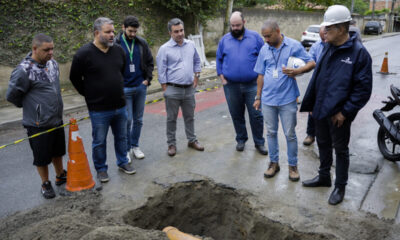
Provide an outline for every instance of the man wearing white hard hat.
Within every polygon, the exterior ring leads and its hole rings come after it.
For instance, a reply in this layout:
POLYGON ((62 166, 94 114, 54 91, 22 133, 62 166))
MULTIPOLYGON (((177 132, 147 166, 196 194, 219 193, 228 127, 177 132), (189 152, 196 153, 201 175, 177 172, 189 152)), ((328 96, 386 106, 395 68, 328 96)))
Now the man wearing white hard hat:
POLYGON ((278 24, 275 20, 267 20, 263 25, 261 31, 266 43, 260 51, 254 70, 258 74, 257 83, 257 95, 253 106, 258 110, 262 106, 262 110, 267 130, 267 138, 270 161, 269 167, 264 174, 265 178, 270 178, 280 171, 279 160, 278 130, 279 118, 280 118, 286 139, 287 148, 289 180, 294 181, 298 181, 300 177, 297 166, 298 160, 298 144, 295 129, 297 122, 297 104, 296 99, 300 95, 295 76, 303 73, 309 71, 314 68, 315 63, 305 50, 301 43, 293 39, 287 37, 281 34, 278 24))
POLYGON ((336 172, 335 187, 328 200, 329 204, 336 205, 343 201, 348 178, 349 160, 349 147, 351 124, 358 112, 369 100, 372 89, 372 61, 370 55, 354 34, 349 34, 349 26, 351 19, 350 11, 345 6, 333 5, 326 10, 324 17, 324 21, 321 25, 325 26, 325 39, 327 43, 322 52, 304 97, 300 112, 312 112, 315 123, 317 142, 319 150, 320 161, 319 174, 312 179, 303 182, 304 187, 331 187, 330 169, 333 161, 332 151, 334 147, 336 156, 336 172))

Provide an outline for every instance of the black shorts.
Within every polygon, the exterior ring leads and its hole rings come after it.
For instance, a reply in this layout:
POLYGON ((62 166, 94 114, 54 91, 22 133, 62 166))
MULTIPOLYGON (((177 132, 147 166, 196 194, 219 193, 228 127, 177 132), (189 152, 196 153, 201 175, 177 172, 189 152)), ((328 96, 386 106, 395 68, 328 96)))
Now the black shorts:
MULTIPOLYGON (((52 161, 52 157, 60 157, 66 154, 66 150, 65 135, 64 128, 60 128, 51 132, 43 134, 39 136, 29 139, 29 141, 33 154, 34 158, 33 165, 38 166, 45 166, 49 165, 52 161)), ((48 130, 49 128, 26 127, 28 136, 34 135, 34 134, 48 130)))

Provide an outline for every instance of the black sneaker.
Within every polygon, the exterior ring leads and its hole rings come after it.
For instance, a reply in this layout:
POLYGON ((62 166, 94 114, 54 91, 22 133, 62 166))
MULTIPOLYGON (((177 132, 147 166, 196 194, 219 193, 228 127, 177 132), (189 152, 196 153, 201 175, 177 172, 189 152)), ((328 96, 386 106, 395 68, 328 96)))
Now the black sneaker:
POLYGON ((130 164, 126 164, 121 166, 118 168, 128 174, 132 174, 136 173, 136 171, 134 167, 130 164))
POLYGON ((102 171, 97 173, 97 177, 100 181, 102 183, 108 182, 109 181, 109 177, 106 171, 102 171))
POLYGON ((50 181, 47 181, 43 183, 41 188, 41 192, 44 198, 49 199, 54 198, 56 195, 50 181))
POLYGON ((243 142, 238 142, 236 146, 236 151, 240 151, 240 152, 244 150, 245 146, 245 143, 243 142))
POLYGON ((56 180, 55 183, 58 187, 59 186, 63 184, 66 183, 67 179, 67 171, 64 169, 62 174, 60 176, 56 176, 56 180))

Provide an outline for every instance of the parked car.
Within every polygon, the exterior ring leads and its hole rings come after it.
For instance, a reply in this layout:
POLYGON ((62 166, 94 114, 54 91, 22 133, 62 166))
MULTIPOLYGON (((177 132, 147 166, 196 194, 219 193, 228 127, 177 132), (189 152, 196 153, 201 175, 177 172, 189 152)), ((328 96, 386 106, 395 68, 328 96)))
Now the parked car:
POLYGON ((368 21, 365 25, 364 30, 364 34, 372 34, 374 33, 378 35, 382 33, 382 25, 377 21, 368 21))
POLYGON ((320 40, 319 32, 320 30, 320 25, 310 25, 303 33, 301 38, 301 42, 304 47, 308 47, 310 46, 317 41, 320 40))

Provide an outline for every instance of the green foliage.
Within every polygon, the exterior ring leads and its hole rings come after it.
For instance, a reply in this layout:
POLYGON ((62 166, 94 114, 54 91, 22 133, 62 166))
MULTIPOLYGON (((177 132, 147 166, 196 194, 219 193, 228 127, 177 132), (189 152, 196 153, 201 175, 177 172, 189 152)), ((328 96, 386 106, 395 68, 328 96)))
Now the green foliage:
MULTIPOLYGON (((390 13, 390 10, 386 8, 379 10, 375 10, 375 15, 379 15, 387 13, 390 13)), ((364 12, 364 15, 372 15, 372 10, 368 10, 364 12)))
POLYGON ((276 4, 279 0, 235 0, 234 3, 234 7, 253 7, 257 5, 257 4, 270 5, 276 4))
POLYGON ((77 49, 93 39, 92 28, 95 19, 102 16, 111 18, 114 22, 115 30, 119 31, 124 17, 127 15, 136 15, 139 19, 144 27, 144 36, 150 44, 160 44, 169 38, 166 29, 166 25, 167 21, 171 16, 166 13, 161 12, 157 6, 153 6, 144 0, 62 0, 50 1, 28 0, 0 0, 0 64, 14 66, 30 51, 33 36, 41 32, 49 35, 54 38, 55 46, 55 58, 60 62, 66 62, 70 60, 77 49))
POLYGON ((212 17, 219 13, 219 9, 221 8, 222 0, 171 0, 167 1, 163 0, 149 0, 154 5, 158 5, 162 6, 173 13, 178 17, 183 18, 186 16, 191 16, 197 21, 205 25, 206 21, 212 17))
MULTIPOLYGON (((256 2, 256 4, 265 4, 270 5, 280 3, 284 6, 284 9, 293 10, 297 10, 312 11, 317 6, 321 6, 326 7, 337 4, 347 6, 350 10, 351 6, 351 0, 275 0, 277 1, 269 0, 237 0, 240 2, 245 2, 249 1, 252 2, 256 2)), ((356 13, 362 14, 368 9, 369 5, 369 0, 355 0, 353 11, 356 13)))

